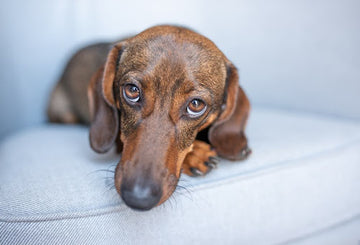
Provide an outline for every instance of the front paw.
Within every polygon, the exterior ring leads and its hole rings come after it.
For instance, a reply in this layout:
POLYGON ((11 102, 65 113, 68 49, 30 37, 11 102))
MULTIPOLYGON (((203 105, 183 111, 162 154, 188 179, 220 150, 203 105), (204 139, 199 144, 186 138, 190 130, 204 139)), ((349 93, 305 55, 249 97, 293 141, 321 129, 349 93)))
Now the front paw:
POLYGON ((193 150, 186 155, 183 165, 183 172, 188 175, 194 177, 198 176, 202 176, 206 174, 216 167, 218 160, 216 157, 216 153, 215 151, 211 149, 210 145, 204 142, 196 140, 193 144, 193 150))

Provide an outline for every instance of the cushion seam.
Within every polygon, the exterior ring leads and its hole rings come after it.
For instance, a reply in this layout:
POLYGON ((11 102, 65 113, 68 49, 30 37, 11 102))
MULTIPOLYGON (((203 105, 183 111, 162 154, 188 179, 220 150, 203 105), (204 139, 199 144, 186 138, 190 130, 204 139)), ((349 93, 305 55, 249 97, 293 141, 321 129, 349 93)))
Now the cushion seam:
POLYGON ((315 237, 324 233, 332 230, 342 226, 343 225, 359 220, 360 220, 360 213, 358 214, 351 215, 346 218, 344 218, 335 222, 328 222, 328 224, 324 225, 323 226, 318 228, 313 231, 307 232, 286 240, 282 242, 274 243, 277 245, 283 245, 290 244, 296 242, 302 241, 308 239, 312 239, 310 238, 315 237))

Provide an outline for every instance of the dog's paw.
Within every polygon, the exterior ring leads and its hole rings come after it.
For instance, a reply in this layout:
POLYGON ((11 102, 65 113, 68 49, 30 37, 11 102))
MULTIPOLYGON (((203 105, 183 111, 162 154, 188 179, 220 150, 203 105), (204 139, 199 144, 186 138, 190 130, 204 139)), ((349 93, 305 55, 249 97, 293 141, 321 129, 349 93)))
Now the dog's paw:
POLYGON ((215 156, 217 155, 215 151, 211 149, 210 145, 206 143, 201 141, 195 140, 193 144, 193 148, 192 151, 187 154, 184 161, 183 166, 183 173, 184 173, 190 176, 202 176, 209 172, 210 172, 214 167, 215 169, 218 162, 218 158, 215 156))

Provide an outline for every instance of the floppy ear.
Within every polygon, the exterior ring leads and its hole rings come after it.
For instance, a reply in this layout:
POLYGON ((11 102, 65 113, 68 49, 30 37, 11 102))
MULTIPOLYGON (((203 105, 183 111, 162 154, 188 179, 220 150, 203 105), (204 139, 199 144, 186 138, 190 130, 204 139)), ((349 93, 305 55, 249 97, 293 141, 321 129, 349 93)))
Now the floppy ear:
POLYGON ((219 156, 232 160, 240 160, 246 158, 251 152, 247 145, 247 140, 244 132, 250 108, 250 103, 244 92, 239 85, 239 79, 237 69, 233 64, 229 63, 227 66, 227 76, 224 95, 224 103, 220 114, 215 122, 211 126, 208 133, 208 137, 211 144, 215 149, 219 156))
POLYGON ((111 149, 115 141, 119 136, 119 112, 116 107, 113 90, 113 86, 116 72, 122 49, 122 45, 118 44, 113 47, 109 53, 105 65, 93 76, 88 88, 89 107, 91 116, 90 137, 90 144, 93 150, 99 153, 104 153, 111 149))

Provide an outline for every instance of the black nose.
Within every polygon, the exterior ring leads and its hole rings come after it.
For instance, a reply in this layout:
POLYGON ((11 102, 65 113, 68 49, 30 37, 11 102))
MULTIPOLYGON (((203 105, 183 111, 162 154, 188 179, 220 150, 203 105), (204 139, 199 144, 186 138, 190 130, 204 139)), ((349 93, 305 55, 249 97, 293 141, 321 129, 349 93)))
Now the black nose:
POLYGON ((162 191, 159 185, 151 184, 140 184, 134 183, 136 184, 130 185, 122 182, 121 189, 121 196, 126 205, 133 209, 140 210, 148 210, 154 207, 159 202, 162 195, 162 191))

